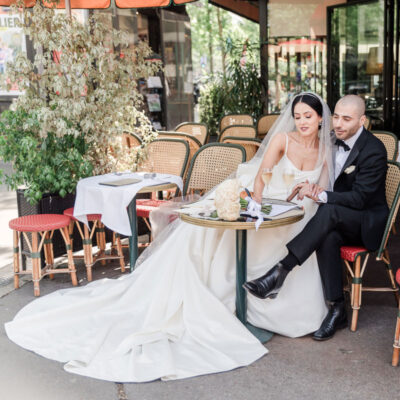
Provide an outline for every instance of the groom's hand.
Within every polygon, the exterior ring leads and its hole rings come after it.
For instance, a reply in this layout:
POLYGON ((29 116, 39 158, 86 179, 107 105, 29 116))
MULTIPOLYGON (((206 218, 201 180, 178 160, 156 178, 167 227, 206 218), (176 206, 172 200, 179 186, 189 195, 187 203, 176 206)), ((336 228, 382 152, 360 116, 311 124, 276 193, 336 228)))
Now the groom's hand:
POLYGON ((318 195, 325 190, 317 184, 308 184, 303 187, 300 191, 298 195, 298 199, 302 201, 304 197, 307 197, 311 199, 316 202, 320 201, 318 195))

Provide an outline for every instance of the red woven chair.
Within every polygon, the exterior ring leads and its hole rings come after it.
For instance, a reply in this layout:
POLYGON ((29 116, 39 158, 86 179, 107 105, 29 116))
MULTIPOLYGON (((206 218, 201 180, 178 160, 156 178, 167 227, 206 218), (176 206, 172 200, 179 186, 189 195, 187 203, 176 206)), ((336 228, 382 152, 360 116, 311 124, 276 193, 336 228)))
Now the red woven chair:
POLYGON ((350 292, 351 305, 353 310, 352 314, 351 331, 357 330, 358 314, 361 305, 362 291, 375 291, 394 292, 398 304, 399 302, 399 290, 396 285, 387 247, 388 239, 398 211, 400 194, 400 164, 389 161, 386 179, 386 197, 390 211, 385 230, 380 247, 375 254, 376 260, 384 262, 389 278, 390 286, 386 287, 366 287, 362 286, 362 281, 369 257, 372 253, 363 247, 342 246, 341 251, 341 256, 346 266, 349 279, 349 286, 344 289, 350 292))
MULTIPOLYGON (((70 216, 69 233, 70 237, 72 237, 74 226, 76 226, 82 239, 84 253, 83 257, 87 273, 87 277, 88 281, 92 281, 92 267, 97 261, 101 261, 102 265, 105 265, 106 261, 110 259, 119 259, 121 271, 125 273, 125 265, 121 242, 119 234, 114 234, 116 243, 117 255, 112 254, 106 254, 106 249, 105 228, 101 221, 101 214, 87 214, 87 220, 94 223, 93 224, 90 232, 87 224, 82 224, 73 216, 74 208, 69 208, 64 211, 64 215, 70 216), (92 246, 92 240, 95 233, 96 233, 96 240, 99 251, 93 255, 92 246)), ((80 256, 74 256, 74 258, 83 258, 80 256)))
MULTIPOLYGON (((394 347, 392 361, 392 365, 394 366, 398 366, 399 362, 400 350, 400 304, 399 306, 396 327, 395 331, 395 335, 393 347, 394 347)), ((400 269, 398 269, 396 275, 396 280, 398 285, 400 285, 400 269)))
POLYGON ((40 296, 40 289, 39 282, 46 274, 52 279, 56 273, 68 273, 71 275, 72 285, 77 286, 77 280, 76 271, 72 255, 72 251, 68 229, 70 219, 68 216, 56 214, 39 214, 25 216, 14 219, 9 222, 9 226, 13 231, 14 255, 14 288, 19 289, 19 276, 23 274, 31 274, 34 285, 34 296, 40 296), (68 258, 68 268, 55 268, 52 241, 53 234, 58 228, 65 242, 68 258), (32 260, 32 271, 26 271, 20 269, 20 259, 19 242, 21 238, 21 233, 27 242, 32 260), (41 269, 41 250, 44 249, 45 259, 45 266, 41 269), (31 241, 29 238, 27 233, 31 233, 31 241))

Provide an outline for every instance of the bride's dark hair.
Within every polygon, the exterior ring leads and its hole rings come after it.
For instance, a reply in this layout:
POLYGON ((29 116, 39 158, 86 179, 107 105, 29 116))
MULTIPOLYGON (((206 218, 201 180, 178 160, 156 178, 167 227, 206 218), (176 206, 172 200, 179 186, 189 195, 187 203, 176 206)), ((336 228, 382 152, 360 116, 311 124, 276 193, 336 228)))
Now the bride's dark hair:
POLYGON ((323 116, 323 109, 322 105, 320 101, 317 97, 310 93, 311 94, 305 93, 307 94, 302 94, 295 97, 293 101, 291 110, 292 116, 293 118, 294 116, 294 109, 297 103, 304 103, 311 107, 314 111, 316 111, 319 116, 323 116))

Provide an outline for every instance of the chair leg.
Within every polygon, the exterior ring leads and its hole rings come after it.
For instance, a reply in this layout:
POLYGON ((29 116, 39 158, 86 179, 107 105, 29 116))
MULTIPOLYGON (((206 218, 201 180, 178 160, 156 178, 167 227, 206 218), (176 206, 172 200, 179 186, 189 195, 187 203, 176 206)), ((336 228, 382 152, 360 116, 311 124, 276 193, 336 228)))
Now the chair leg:
MULTIPOLYGON (((88 282, 92 281, 92 276, 93 256, 92 241, 90 237, 90 233, 88 228, 86 224, 84 224, 84 237, 83 241, 84 253, 84 260, 86 268, 87 274, 87 278, 88 282)), ((97 233, 97 239, 99 242, 99 236, 97 233)))
POLYGON ((358 314, 361 304, 362 283, 361 272, 361 257, 357 257, 354 262, 354 276, 352 282, 352 286, 351 293, 352 303, 351 305, 353 310, 352 312, 351 331, 356 331, 357 327, 358 318, 358 314))
POLYGON ((73 253, 73 236, 74 224, 74 220, 71 219, 71 221, 69 225, 68 230, 70 241, 72 251, 73 253))
POLYGON ((398 366, 399 362, 400 350, 400 307, 399 307, 397 320, 395 333, 395 337, 393 347, 394 347, 392 361, 392 366, 398 366))
POLYGON ((153 239, 152 234, 152 229, 150 223, 151 222, 147 219, 149 218, 143 217, 143 219, 149 231, 149 242, 145 245, 149 246, 153 239))
MULTIPOLYGON (((45 231, 44 249, 45 259, 46 265, 52 266, 53 268, 54 262, 54 258, 52 248, 52 243, 51 236, 49 231, 47 231, 46 233, 45 231)), ((49 279, 54 279, 54 274, 49 274, 49 279)))
POLYGON ((121 241, 120 236, 119 234, 115 234, 116 241, 117 245, 117 253, 120 258, 119 261, 121 269, 121 272, 125 272, 125 263, 124 258, 121 241))
POLYGON ((392 288, 394 292, 395 298, 398 307, 400 304, 399 293, 398 288, 395 281, 393 270, 391 265, 388 250, 387 252, 387 248, 384 252, 385 258, 384 256, 384 261, 387 268, 387 271, 391 285, 392 288))
POLYGON ((32 261, 32 272, 34 288, 34 296, 38 297, 39 295, 40 297, 40 288, 39 284, 41 272, 40 269, 41 268, 40 263, 40 253, 38 250, 38 233, 36 232, 32 232, 32 251, 31 255, 32 261))
MULTIPOLYGON (((99 221, 98 226, 97 233, 97 237, 98 241, 97 244, 100 250, 101 250, 101 254, 105 254, 106 245, 105 232, 105 228, 103 224, 99 221)), ((99 261, 101 262, 101 265, 106 265, 106 260, 104 259, 99 261)))
POLYGON ((118 254, 117 246, 116 241, 116 235, 117 235, 114 231, 112 234, 111 250, 111 254, 118 254))
POLYGON ((70 240, 68 227, 63 227, 65 228, 61 228, 64 238, 66 245, 68 260, 68 268, 70 271, 71 279, 73 286, 77 286, 78 284, 75 265, 73 259, 73 254, 70 240))
POLYGON ((14 247, 13 251, 14 251, 13 257, 14 273, 14 288, 17 289, 19 288, 19 275, 18 275, 20 271, 19 246, 19 236, 18 231, 14 230, 13 233, 13 243, 14 247))

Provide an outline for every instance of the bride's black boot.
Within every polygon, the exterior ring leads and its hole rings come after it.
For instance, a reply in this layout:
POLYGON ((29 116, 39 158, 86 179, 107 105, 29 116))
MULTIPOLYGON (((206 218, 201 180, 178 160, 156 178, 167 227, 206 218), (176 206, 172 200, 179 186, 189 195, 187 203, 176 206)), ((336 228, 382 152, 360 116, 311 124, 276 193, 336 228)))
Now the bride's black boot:
POLYGON ((257 297, 263 299, 270 298, 272 299, 276 297, 280 290, 286 277, 290 270, 285 269, 282 263, 279 262, 270 270, 264 275, 257 279, 250 281, 244 283, 243 286, 248 292, 257 297))

